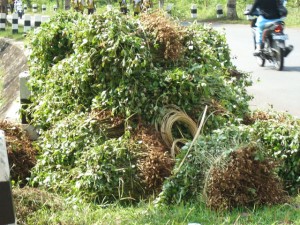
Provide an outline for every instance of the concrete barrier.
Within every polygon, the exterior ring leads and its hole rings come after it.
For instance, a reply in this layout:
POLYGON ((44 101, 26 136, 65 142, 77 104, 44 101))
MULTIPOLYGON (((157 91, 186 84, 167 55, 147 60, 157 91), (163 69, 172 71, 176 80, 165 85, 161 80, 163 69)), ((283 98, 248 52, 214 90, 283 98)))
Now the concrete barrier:
POLYGON ((32 10, 35 14, 37 12, 38 8, 37 4, 32 4, 32 10))
POLYGON ((191 6, 191 18, 197 18, 197 5, 193 4, 191 6))
POLYGON ((15 224, 16 222, 12 195, 10 179, 9 165, 7 152, 5 138, 5 134, 3 130, 0 130, 0 183, 0 224, 15 224))
POLYGON ((13 34, 18 33, 18 14, 14 13, 13 15, 12 13, 12 32, 13 34))
POLYGON ((223 15, 223 6, 220 4, 219 3, 216 7, 216 10, 217 18, 219 18, 223 17, 224 13, 223 15))
POLYGON ((34 27, 36 28, 40 27, 41 23, 41 15, 36 15, 34 16, 35 20, 34 27))
POLYGON ((26 33, 31 30, 31 15, 25 14, 24 17, 24 33, 26 33))
POLYGON ((30 98, 31 93, 29 89, 28 88, 27 83, 30 77, 28 72, 26 71, 19 74, 20 93, 20 98, 21 108, 20 112, 22 125, 23 124, 28 124, 30 119, 30 117, 26 112, 26 110, 31 103, 30 98))
POLYGON ((4 31, 6 27, 6 14, 4 13, 0 13, 0 32, 1 30, 4 31))
POLYGON ((47 15, 41 17, 41 23, 49 22, 50 20, 50 16, 45 16, 47 15))
POLYGON ((46 5, 43 4, 42 7, 42 13, 45 13, 46 11, 46 5))

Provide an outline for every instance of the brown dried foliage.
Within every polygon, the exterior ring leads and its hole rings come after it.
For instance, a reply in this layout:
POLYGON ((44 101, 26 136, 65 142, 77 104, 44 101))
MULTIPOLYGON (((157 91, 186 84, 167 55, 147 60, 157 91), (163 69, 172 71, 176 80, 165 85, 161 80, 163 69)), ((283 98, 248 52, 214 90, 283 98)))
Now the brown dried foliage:
POLYGON ((96 120, 97 120, 98 125, 103 129, 105 130, 107 137, 112 138, 117 138, 123 135, 125 126, 124 125, 124 119, 120 117, 112 116, 112 115, 111 111, 99 110, 93 110, 90 114, 90 118, 96 120))
POLYGON ((23 130, 21 126, 7 121, 0 121, 0 129, 5 132, 5 137, 9 163, 10 167, 10 175, 12 180, 18 181, 21 187, 27 184, 26 178, 30 177, 30 171, 36 163, 36 156, 37 152, 33 147, 31 141, 23 130))
POLYGON ((181 36, 182 38, 184 32, 182 28, 174 22, 165 17, 161 12, 156 12, 149 14, 143 14, 141 17, 141 21, 145 27, 145 29, 152 33, 155 37, 155 41, 159 43, 161 47, 159 50, 158 57, 163 55, 165 59, 170 60, 175 60, 179 59, 182 54, 184 49, 181 40, 181 36))
POLYGON ((245 74, 237 70, 233 69, 229 69, 228 71, 230 76, 233 77, 234 77, 238 80, 242 78, 244 75, 245 74))
MULTIPOLYGON (((275 119, 275 115, 273 113, 273 115, 265 111, 254 111, 252 114, 244 116, 243 123, 247 125, 250 125, 255 123, 255 121, 267 121, 273 119, 275 119)), ((276 115, 276 120, 279 122, 283 122, 287 120, 287 119, 286 115, 278 113, 276 115)))
POLYGON ((169 149, 163 143, 158 132, 154 128, 148 127, 149 128, 144 127, 140 127, 137 131, 133 137, 134 140, 141 142, 143 147, 143 151, 140 156, 137 164, 139 169, 141 173, 140 175, 145 184, 147 188, 147 192, 153 193, 157 193, 161 191, 162 184, 165 179, 170 176, 172 170, 174 165, 174 161, 169 153, 169 149))
MULTIPOLYGON (((133 133, 132 138, 134 142, 140 142, 142 147, 141 151, 139 154, 137 165, 139 169, 140 173, 139 175, 143 181, 145 185, 146 191, 149 193, 157 193, 161 190, 162 184, 166 177, 170 176, 172 170, 175 163, 169 153, 170 149, 165 145, 164 145, 160 135, 155 129, 151 127, 147 127, 142 124, 141 118, 131 118, 138 121, 136 121, 138 125, 135 129, 133 133)), ((91 112, 90 117, 97 120, 101 125, 102 128, 105 123, 107 127, 106 131, 109 137, 120 136, 124 134, 125 127, 123 118, 117 117, 112 116, 111 111, 99 111, 95 110, 91 112)))
POLYGON ((262 204, 270 205, 283 203, 288 200, 287 194, 283 189, 283 187, 279 179, 275 176, 273 171, 276 166, 275 162, 269 159, 259 160, 255 160, 255 154, 258 148, 254 146, 248 146, 235 151, 231 153, 226 164, 222 166, 218 165, 213 165, 206 180, 204 191, 207 205, 213 209, 220 210, 231 209, 237 207, 244 207, 256 205, 264 205, 262 204))

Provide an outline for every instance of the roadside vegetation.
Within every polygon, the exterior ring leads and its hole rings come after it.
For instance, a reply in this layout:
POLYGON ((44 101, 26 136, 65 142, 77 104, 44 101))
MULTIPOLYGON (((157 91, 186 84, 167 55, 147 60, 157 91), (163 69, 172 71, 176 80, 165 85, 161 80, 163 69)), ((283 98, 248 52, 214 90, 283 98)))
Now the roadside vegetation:
POLYGON ((143 15, 139 18, 125 17, 116 12, 105 13, 87 17, 77 13, 62 12, 52 17, 50 23, 42 25, 40 29, 29 34, 26 39, 30 51, 29 64, 31 78, 29 84, 32 94, 32 104, 27 111, 30 121, 38 130, 40 138, 32 143, 17 125, 1 121, 0 128, 6 131, 18 224, 186 224, 194 222, 202 224, 300 224, 300 201, 299 197, 300 179, 300 121, 287 114, 270 111, 250 111, 248 103, 251 98, 245 89, 252 84, 249 75, 239 71, 231 62, 230 51, 224 35, 205 25, 195 24, 183 28, 175 21, 158 12, 143 15))
MULTIPOLYGON (((234 20, 231 20, 226 17, 226 10, 227 1, 223 0, 219 1, 213 0, 206 1, 199 0, 192 3, 188 1, 169 0, 164 2, 164 6, 163 8, 165 11, 169 3, 173 5, 170 15, 175 18, 182 21, 194 21, 195 19, 191 17, 191 5, 196 3, 197 9, 197 17, 196 19, 200 22, 210 22, 233 23, 237 23, 248 24, 249 22, 243 14, 248 4, 253 4, 253 1, 249 0, 245 1, 237 1, 236 8, 238 19, 234 20), (223 7, 224 17, 217 18, 216 13, 216 6, 220 3, 223 7)), ((299 0, 294 0, 292 1, 288 1, 287 5, 288 11, 288 15, 285 20, 287 27, 300 27, 300 17, 299 0)), ((46 10, 45 14, 53 16, 57 13, 65 12, 63 11, 61 2, 57 12, 52 9, 56 4, 54 1, 46 2, 43 0, 36 0, 35 3, 41 6, 42 4, 46 5, 46 10)), ((0 37, 5 37, 20 40, 24 40, 24 37, 22 33, 23 27, 19 25, 20 34, 12 34, 11 25, 7 25, 6 31, 0 31, 0 37)), ((96 13, 100 14, 104 13, 107 9, 107 1, 100 0, 95 2, 96 6, 96 13)), ((110 1, 110 5, 111 3, 115 9, 119 9, 119 3, 116 1, 110 1)), ((156 10, 160 7, 158 1, 153 1, 153 9, 156 10)), ((129 14, 133 15, 132 9, 132 5, 128 4, 129 6, 129 14)), ((34 14, 29 7, 26 14, 34 14)), ((30 6, 32 2, 28 0, 23 2, 30 6)), ((41 7, 39 9, 41 12, 41 7)))

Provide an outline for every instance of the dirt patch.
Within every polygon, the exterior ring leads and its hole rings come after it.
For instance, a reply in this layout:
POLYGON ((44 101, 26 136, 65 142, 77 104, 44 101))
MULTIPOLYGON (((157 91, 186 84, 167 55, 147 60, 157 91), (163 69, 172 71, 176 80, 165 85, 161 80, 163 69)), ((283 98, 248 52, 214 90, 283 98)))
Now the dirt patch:
POLYGON ((36 163, 36 151, 33 147, 31 142, 26 134, 22 129, 21 125, 14 124, 9 122, 0 120, 0 130, 3 130, 5 133, 5 137, 8 155, 8 159, 10 167, 10 171, 11 179, 17 182, 21 187, 27 184, 27 178, 30 177, 30 171, 36 163))
POLYGON ((27 62, 27 58, 24 52, 24 47, 22 42, 15 42, 9 39, 0 38, 0 60, 1 70, 3 70, 2 83, 1 81, 2 86, 0 89, 1 104, 0 109, 0 119, 4 119, 6 116, 6 112, 14 101, 18 98, 19 94, 19 74, 24 71, 28 70, 27 62))

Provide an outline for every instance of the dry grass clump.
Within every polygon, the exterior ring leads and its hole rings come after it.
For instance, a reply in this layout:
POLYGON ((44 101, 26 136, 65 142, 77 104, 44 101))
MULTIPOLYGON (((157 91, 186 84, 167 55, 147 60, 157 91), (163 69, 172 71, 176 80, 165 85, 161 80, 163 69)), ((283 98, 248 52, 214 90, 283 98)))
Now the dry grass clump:
POLYGON ((248 115, 246 115, 243 121, 244 124, 249 125, 253 124, 257 121, 262 121, 275 120, 281 123, 286 121, 289 120, 290 120, 291 116, 287 114, 283 113, 268 111, 263 111, 257 110, 252 113, 248 115))
POLYGON ((11 179, 18 182, 20 186, 24 186, 27 182, 26 178, 30 177, 30 171, 36 163, 36 155, 37 153, 28 137, 20 125, 16 124, 6 121, 0 121, 0 130, 4 130, 9 163, 10 167, 10 173, 11 179))
POLYGON ((160 12, 156 12, 149 14, 143 14, 141 17, 141 21, 147 30, 153 34, 155 38, 155 42, 159 43, 161 47, 159 50, 158 56, 163 55, 164 58, 168 60, 175 60, 179 59, 183 52, 183 46, 181 41, 183 30, 181 27, 167 18, 160 12))
MULTIPOLYGON (((162 184, 166 177, 170 176, 172 170, 174 165, 174 161, 169 153, 170 149, 165 145, 164 145, 159 133, 152 127, 145 127, 139 118, 134 118, 138 125, 132 133, 132 140, 141 144, 141 151, 137 153, 138 157, 137 167, 139 168, 140 173, 139 175, 143 181, 147 192, 152 194, 153 193, 157 193, 161 190, 162 184)), ((108 137, 112 138, 115 137, 119 137, 124 134, 125 128, 125 120, 121 118, 112 116, 111 111, 99 111, 95 110, 90 113, 90 118, 95 119, 101 128, 105 127, 105 131, 108 137)))
POLYGON ((125 120, 122 118, 116 116, 112 116, 112 115, 111 111, 103 110, 94 110, 90 112, 90 117, 92 120, 96 120, 97 125, 103 130, 105 131, 107 137, 110 138, 116 138, 121 137, 124 133, 125 126, 124 124, 125 120))
POLYGON ((147 192, 153 193, 157 193, 161 191, 162 184, 165 179, 170 176, 172 170, 174 165, 174 161, 170 154, 169 155, 169 150, 163 143, 158 132, 156 132, 154 128, 149 128, 141 127, 138 131, 133 138, 137 141, 142 144, 143 148, 143 152, 141 154, 137 163, 137 165, 140 171, 140 175, 145 184, 146 189, 147 187, 147 192))
POLYGON ((63 205, 64 200, 60 197, 56 195, 43 190, 42 189, 32 188, 25 186, 27 187, 21 188, 13 188, 13 196, 16 215, 18 225, 19 224, 28 224, 26 218, 43 207, 45 207, 49 209, 53 209, 53 211, 58 211, 63 210, 64 206, 64 203, 63 205))
POLYGON ((258 147, 250 145, 249 146, 241 148, 235 151, 231 152, 228 158, 220 157, 217 163, 211 167, 205 183, 204 194, 206 197, 206 204, 213 209, 218 210, 231 209, 237 207, 244 207, 256 205, 270 205, 283 203, 288 200, 288 195, 283 189, 281 182, 275 174, 274 171, 276 163, 270 159, 265 159, 261 160, 257 158, 258 147))

